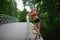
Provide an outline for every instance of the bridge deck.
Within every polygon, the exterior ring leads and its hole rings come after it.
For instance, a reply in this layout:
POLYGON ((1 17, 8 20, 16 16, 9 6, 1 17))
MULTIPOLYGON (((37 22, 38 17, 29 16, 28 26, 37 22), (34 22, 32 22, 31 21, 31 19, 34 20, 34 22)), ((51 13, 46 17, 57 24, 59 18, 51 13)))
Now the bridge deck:
MULTIPOLYGON (((30 33, 31 33, 30 29, 31 30, 32 27, 29 28, 26 22, 19 22, 21 23, 17 22, 19 23, 12 23, 0 25, 0 40, 27 40, 29 37, 28 31, 30 31, 30 33)), ((30 36, 31 37, 33 37, 32 33, 30 36)), ((33 30, 32 29, 32 31, 33 31, 33 30)), ((35 35, 35 34, 34 33, 34 35, 35 35)))

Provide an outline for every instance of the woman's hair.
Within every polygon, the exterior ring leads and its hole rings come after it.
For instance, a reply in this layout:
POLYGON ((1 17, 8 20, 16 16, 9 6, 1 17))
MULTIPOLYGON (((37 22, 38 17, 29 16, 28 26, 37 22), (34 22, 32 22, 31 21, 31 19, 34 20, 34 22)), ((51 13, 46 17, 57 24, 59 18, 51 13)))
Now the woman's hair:
POLYGON ((31 7, 30 5, 31 12, 30 13, 32 13, 34 11, 36 11, 34 5, 32 5, 31 7))
POLYGON ((35 10, 35 8, 33 4, 32 6, 30 6, 31 11, 32 10, 35 10))

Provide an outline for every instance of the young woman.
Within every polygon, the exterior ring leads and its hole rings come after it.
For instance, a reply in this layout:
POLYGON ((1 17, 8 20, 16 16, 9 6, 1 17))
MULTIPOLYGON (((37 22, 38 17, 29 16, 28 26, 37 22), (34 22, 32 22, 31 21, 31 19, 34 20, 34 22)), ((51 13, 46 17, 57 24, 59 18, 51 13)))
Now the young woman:
POLYGON ((36 31, 38 36, 39 34, 40 36, 40 22, 39 17, 38 17, 36 12, 34 6, 31 7, 31 12, 29 14, 34 20, 35 24, 34 22, 34 28, 36 31))

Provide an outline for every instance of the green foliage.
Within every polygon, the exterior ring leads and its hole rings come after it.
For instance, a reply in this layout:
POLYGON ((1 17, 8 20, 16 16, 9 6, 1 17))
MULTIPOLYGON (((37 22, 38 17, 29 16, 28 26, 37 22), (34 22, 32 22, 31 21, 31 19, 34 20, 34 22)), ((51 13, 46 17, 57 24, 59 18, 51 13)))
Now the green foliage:
MULTIPOLYGON (((54 36, 55 35, 55 33, 58 34, 58 31, 60 30, 60 0, 23 0, 23 4, 24 4, 24 10, 23 11, 18 10, 16 6, 17 6, 15 0, 0 0, 0 14, 6 14, 6 15, 14 16, 17 17, 20 20, 20 22, 26 22, 26 16, 28 12, 26 10, 25 7, 26 5, 31 6, 31 5, 34 5, 36 9, 36 11, 40 19, 41 28, 42 28, 41 31, 45 40, 49 40, 49 39, 52 40, 50 34, 54 35, 52 36, 53 40, 57 40, 53 38, 53 37, 56 37, 54 36), (29 3, 27 4, 27 2, 29 3), (58 30, 58 31, 57 31, 58 30), (56 31, 56 32, 55 31, 56 31)), ((32 18, 30 18, 30 22, 34 23, 34 20, 32 18)), ((57 35, 58 38, 57 39, 59 38, 60 39, 57 35)))
POLYGON ((20 22, 26 22, 26 16, 28 13, 25 8, 24 11, 23 10, 20 14, 20 22))
POLYGON ((29 21, 33 23, 34 23, 34 20, 31 16, 29 21))
MULTIPOLYGON (((42 33, 44 35, 43 37, 44 37, 45 40, 52 40, 53 37, 53 40, 57 40, 59 38, 60 39, 58 36, 57 39, 55 39, 56 38, 55 36, 57 36, 57 35, 55 35, 55 33, 58 34, 58 31, 57 30, 59 30, 60 29, 60 12, 59 11, 60 11, 60 0, 29 0, 29 1, 28 0, 25 0, 25 6, 27 5, 26 2, 28 2, 29 6, 31 6, 32 4, 34 4, 34 6, 37 6, 35 7, 36 8, 36 11, 39 17, 41 22, 40 23, 42 28, 43 28, 41 29, 42 33), (52 34, 53 35, 52 38, 51 37, 50 35, 52 34), (55 31, 57 31, 55 32, 55 31), (55 38, 54 38, 55 37, 55 38)), ((33 21, 32 19, 31 20, 33 21)), ((24 0, 23 0, 24 1, 24 0)))
POLYGON ((16 4, 15 0, 0 0, 0 14, 6 14, 7 15, 14 16, 15 12, 16 14, 16 8, 17 10, 16 5, 16 4))

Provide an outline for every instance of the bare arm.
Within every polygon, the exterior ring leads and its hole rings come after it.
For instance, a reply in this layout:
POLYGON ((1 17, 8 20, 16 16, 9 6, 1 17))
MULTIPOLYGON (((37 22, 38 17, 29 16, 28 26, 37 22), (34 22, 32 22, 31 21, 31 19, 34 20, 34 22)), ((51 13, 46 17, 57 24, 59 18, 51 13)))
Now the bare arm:
POLYGON ((29 18, 31 15, 30 11, 28 14, 29 18))

